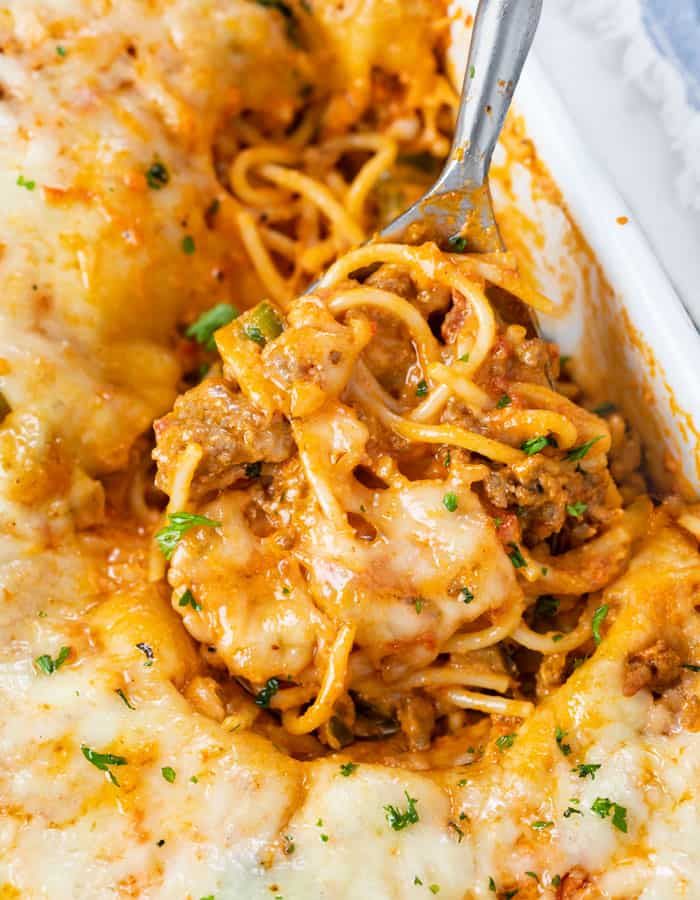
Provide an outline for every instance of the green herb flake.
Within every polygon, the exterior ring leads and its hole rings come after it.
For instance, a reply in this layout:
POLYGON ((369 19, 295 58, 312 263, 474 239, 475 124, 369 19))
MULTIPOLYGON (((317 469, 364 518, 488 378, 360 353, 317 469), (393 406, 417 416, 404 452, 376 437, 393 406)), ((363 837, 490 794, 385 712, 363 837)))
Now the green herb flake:
POLYGON ((518 545, 511 541, 508 545, 511 551, 508 555, 514 568, 518 569, 526 567, 527 564, 518 545))
POLYGON ((457 253, 463 253, 467 248, 467 241, 462 235, 456 234, 450 237, 447 242, 450 249, 457 253))
POLYGON ((521 448, 526 455, 531 456, 541 452, 544 448, 550 444, 550 440, 548 436, 536 436, 538 437, 531 438, 525 441, 521 444, 521 448))
POLYGON ((474 593, 466 586, 460 589, 460 598, 463 603, 467 604, 471 603, 474 599, 474 593))
POLYGON ((604 819, 608 817, 612 811, 612 822, 613 826, 624 833, 628 832, 627 819, 627 808, 607 799, 598 797, 591 806, 591 809, 595 814, 604 819))
POLYGON ((491 877, 489 877, 488 884, 489 891, 493 892, 495 893, 497 889, 496 886, 494 879, 491 877))
POLYGON ((189 606, 196 611, 202 611, 202 606, 195 598, 190 589, 187 589, 181 596, 178 602, 178 607, 185 607, 189 606))
POLYGON ((123 766, 127 764, 127 760, 121 756, 109 753, 100 753, 83 744, 81 750, 86 760, 100 770, 106 772, 107 776, 112 784, 118 787, 119 783, 109 767, 114 766, 123 766))
POLYGON ((268 708, 272 697, 279 691, 279 680, 273 677, 268 679, 264 687, 259 691, 255 697, 255 703, 262 708, 268 708))
POLYGON ((469 361, 470 356, 469 352, 464 354, 457 358, 459 362, 468 363, 469 361))
POLYGON ((563 640, 565 636, 563 633, 558 633, 553 635, 551 639, 555 643, 557 643, 563 640))
POLYGON ((429 890, 432 894, 437 895, 440 891, 440 886, 436 884, 432 884, 429 886, 429 890))
POLYGON ((570 744, 565 742, 568 732, 558 727, 555 730, 555 737, 556 743, 563 755, 566 756, 570 755, 572 751, 570 744))
POLYGON ((281 319, 274 308, 268 302, 262 302, 251 311, 249 321, 243 326, 243 333, 248 339, 261 346, 279 336, 283 330, 283 324, 281 319))
POLYGON ((417 799, 410 797, 407 791, 404 791, 405 796, 408 804, 406 810, 402 811, 395 806, 390 804, 383 807, 387 821, 394 831, 399 831, 419 821, 419 816, 416 807, 417 799))
POLYGON ((449 492, 444 495, 443 500, 443 505, 448 512, 455 512, 458 507, 458 499, 456 494, 452 492, 449 492))
POLYGON ((166 186, 170 180, 169 172, 163 161, 155 160, 146 171, 145 175, 148 187, 154 190, 159 190, 166 186))
POLYGON ((160 769, 162 776, 167 782, 171 784, 175 782, 176 778, 176 771, 171 767, 167 766, 160 769))
POLYGON ((559 611, 560 601, 551 595, 545 594, 538 597, 535 606, 535 617, 540 618, 546 617, 551 618, 559 611))
POLYGON ((681 667, 687 670, 694 672, 700 672, 700 665, 699 665, 687 663, 686 664, 682 664, 682 666, 681 667))
POLYGON ((64 58, 67 56, 67 52, 66 48, 61 45, 57 45, 56 48, 56 52, 58 56, 64 58))
POLYGON ((149 668, 153 666, 154 659, 155 659, 153 650, 151 646, 145 642, 140 642, 135 645, 138 650, 144 654, 146 658, 145 667, 149 668))
POLYGON ((156 541, 161 551, 167 560, 170 560, 180 540, 186 532, 197 526, 220 527, 222 523, 204 516, 182 511, 168 515, 168 524, 158 531, 155 536, 156 541))
POLYGON ((421 613, 424 607, 424 599, 419 597, 414 599, 414 606, 417 614, 421 613))
POLYGON ((469 76, 472 80, 475 76, 475 67, 472 63, 469 68, 469 76))
POLYGON ((566 810, 565 810, 563 814, 564 818, 568 818, 575 814, 583 815, 581 810, 573 806, 568 806, 566 810))
POLYGON ((510 396, 504 393, 499 399, 496 405, 496 408, 501 409, 508 407, 512 404, 512 400, 510 396))
POLYGON ((214 306, 200 315, 197 320, 190 325, 185 332, 186 337, 194 340, 209 351, 216 351, 216 346, 214 336, 215 332, 229 323, 239 316, 239 311, 229 303, 221 303, 214 306))
POLYGON ((594 444, 603 438, 603 435, 598 435, 585 443, 568 451, 566 455, 566 459, 572 461, 578 461, 585 457, 594 444))
POLYGON ((444 464, 445 468, 450 468, 451 464, 451 453, 449 448, 448 448, 445 454, 444 459, 444 464))
POLYGON ((414 878, 413 884, 417 886, 422 886, 423 884, 422 880, 416 875, 414 878))
POLYGON ((553 876, 551 880, 551 884, 552 886, 556 887, 560 886, 561 882, 561 876, 557 874, 557 875, 553 876))
POLYGON ((123 702, 129 709, 134 710, 135 708, 131 703, 129 699, 123 690, 120 688, 116 689, 115 693, 120 697, 123 702))
POLYGON ((502 900, 510 900, 514 897, 519 893, 519 888, 514 889, 506 890, 502 892, 502 900))
POLYGON ((539 820, 531 823, 530 827, 535 830, 544 830, 553 827, 554 823, 551 821, 545 821, 539 820))
POLYGON ((418 382, 415 393, 417 397, 425 397, 428 393, 428 385, 425 379, 418 382))
POLYGON ((57 671, 65 662, 68 658, 72 649, 67 646, 62 646, 55 660, 49 654, 44 654, 35 659, 35 666, 39 669, 46 675, 50 675, 57 671))
POLYGON ((16 184, 24 188, 29 191, 33 191, 36 186, 36 182, 33 180, 29 180, 25 179, 21 173, 17 179, 16 184))
POLYGON ((196 248, 194 238, 190 235, 185 235, 182 240, 181 245, 182 250, 186 255, 190 255, 194 254, 196 248))
POLYGON ((517 737, 517 733, 511 733, 502 735, 497 739, 495 743, 499 750, 504 751, 512 747, 517 737))
POLYGON ((537 874, 531 871, 525 871, 524 875, 525 874, 528 878, 529 877, 536 881, 535 882, 539 883, 539 878, 537 874))
POLYGON ((352 762, 348 762, 340 765, 340 772, 343 777, 348 777, 354 773, 358 769, 358 764, 352 762))
POLYGON ((448 826, 454 830, 458 837, 458 843, 461 843, 464 837, 464 831, 454 822, 449 820, 448 826))
POLYGON ((320 840, 325 843, 327 843, 329 839, 329 837, 327 834, 321 833, 320 836, 320 840))
POLYGON ((594 611, 592 622, 592 632, 596 646, 600 645, 602 638, 600 632, 600 628, 608 613, 609 608, 607 604, 603 604, 594 611))
POLYGON ((594 414, 601 416, 606 416, 613 412, 615 412, 617 408, 614 404, 610 402, 606 402, 598 406, 593 409, 594 414))
POLYGON ((600 769, 602 764, 588 764, 584 763, 576 766, 570 771, 577 774, 579 778, 584 779, 589 776, 593 781, 595 778, 595 773, 600 769))
POLYGON ((566 507, 567 514, 575 518, 581 518, 588 508, 588 504, 578 501, 572 504, 567 504, 566 507))

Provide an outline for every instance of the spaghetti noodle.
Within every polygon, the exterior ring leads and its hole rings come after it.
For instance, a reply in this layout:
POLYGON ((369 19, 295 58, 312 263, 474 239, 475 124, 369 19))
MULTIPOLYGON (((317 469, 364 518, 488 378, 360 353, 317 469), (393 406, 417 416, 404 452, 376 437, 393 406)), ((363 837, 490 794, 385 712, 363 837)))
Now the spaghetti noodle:
MULTIPOLYGON (((177 609, 185 586, 198 601, 196 636, 215 648, 222 664, 268 707, 291 736, 314 734, 331 749, 399 728, 409 749, 415 737, 405 703, 427 703, 428 738, 476 727, 484 716, 527 718, 538 699, 526 676, 537 658, 591 651, 598 592, 623 568, 649 514, 648 500, 639 497, 625 512, 605 461, 611 446, 607 424, 548 386, 553 354, 544 342, 505 322, 489 300, 490 285, 507 285, 523 302, 543 308, 549 302, 520 287, 509 254, 492 254, 484 261, 441 252, 434 244, 413 246, 379 243, 351 250, 331 266, 308 297, 253 307, 216 334, 225 385, 267 416, 289 416, 293 446, 286 460, 261 463, 228 489, 244 534, 245 558, 231 560, 231 548, 217 532, 184 536, 173 557, 170 577, 177 609), (234 586, 261 571, 290 600, 283 612, 262 609, 253 592, 242 604, 234 586), (286 670, 274 660, 297 639, 285 628, 269 639, 271 616, 305 624, 286 670), (224 560, 228 588, 198 562, 205 544, 207 560, 224 560), (241 652, 257 654, 256 681, 239 662, 241 652), (242 626, 256 636, 254 645, 242 650, 234 632, 242 626)), ((357 239, 333 193, 338 187, 311 188, 308 177, 266 160, 255 170, 274 187, 251 185, 252 159, 294 160, 294 150, 238 160, 232 182, 249 203, 294 203, 296 193, 327 217, 337 247, 357 239)), ((179 486, 198 478, 191 450, 175 458, 160 447, 157 454, 164 478, 179 486)), ((204 497, 197 511, 227 524, 225 495, 204 497)), ((374 177, 377 168, 366 162, 359 172, 374 177)), ((238 217, 247 227, 253 216, 245 210, 238 217)))

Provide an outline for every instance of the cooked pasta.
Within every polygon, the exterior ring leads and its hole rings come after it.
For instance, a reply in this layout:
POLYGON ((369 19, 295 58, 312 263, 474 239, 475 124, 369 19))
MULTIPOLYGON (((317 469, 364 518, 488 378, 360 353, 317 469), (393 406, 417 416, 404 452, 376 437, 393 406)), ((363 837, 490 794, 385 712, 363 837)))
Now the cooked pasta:
MULTIPOLYGON (((548 305, 520 286, 509 254, 490 254, 487 261, 440 251, 435 245, 369 244, 343 253, 306 296, 258 304, 215 333, 223 369, 183 397, 183 410, 160 422, 157 457, 161 485, 193 483, 198 502, 180 508, 217 524, 185 533, 172 556, 169 578, 175 607, 194 636, 216 651, 216 662, 242 683, 292 736, 314 732, 322 745, 335 748, 389 731, 394 749, 411 750, 416 740, 402 711, 418 698, 430 711, 419 742, 480 727, 483 716, 527 718, 538 699, 536 658, 561 657, 564 679, 567 654, 590 652, 600 592, 622 570, 651 510, 642 496, 624 508, 606 463, 612 440, 606 421, 578 406, 549 385, 558 362, 550 345, 503 319, 488 294, 506 282, 524 304, 548 305), (195 422, 205 422, 209 391, 226 390, 239 399, 239 429, 251 413, 290 422, 286 458, 267 459, 262 446, 252 471, 249 463, 224 493, 196 491, 198 461, 209 453, 207 427, 196 429, 200 445, 186 442, 195 422), (263 572, 268 588, 289 598, 281 608, 260 602, 251 578, 263 572), (196 598, 197 610, 181 605, 184 590, 196 598)), ((241 199, 284 205, 279 186, 304 197, 310 180, 263 165, 275 188, 240 188, 241 199)), ((324 193, 311 194, 331 221, 337 210, 324 193)), ((237 434, 229 429, 230 454, 236 454, 237 434)), ((250 164, 238 165, 234 186, 250 164)), ((358 240, 345 229, 348 244, 358 240)))

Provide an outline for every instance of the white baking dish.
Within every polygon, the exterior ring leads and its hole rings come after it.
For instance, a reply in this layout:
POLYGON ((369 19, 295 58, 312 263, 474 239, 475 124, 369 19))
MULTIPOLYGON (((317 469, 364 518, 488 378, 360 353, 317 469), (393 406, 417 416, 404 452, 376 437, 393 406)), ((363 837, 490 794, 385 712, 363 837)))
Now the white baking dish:
MULTIPOLYGON (((655 482, 666 489, 678 486, 688 495, 700 495, 700 337, 653 252, 618 194, 588 153, 560 98, 533 54, 528 60, 514 99, 514 112, 524 118, 527 135, 561 192, 562 197, 542 196, 534 187, 528 169, 518 163, 509 163, 512 199, 531 225, 522 241, 532 253, 531 271, 543 292, 561 303, 560 314, 541 321, 546 335, 559 342, 562 353, 570 355, 577 380, 597 401, 614 401, 642 435, 655 482)), ((453 30, 454 79, 460 84, 468 40, 463 23, 477 3, 462 0, 453 30)), ((491 182, 497 211, 508 205, 508 199, 496 178, 491 182)), ((504 155, 500 146, 493 160, 497 165, 504 155)))

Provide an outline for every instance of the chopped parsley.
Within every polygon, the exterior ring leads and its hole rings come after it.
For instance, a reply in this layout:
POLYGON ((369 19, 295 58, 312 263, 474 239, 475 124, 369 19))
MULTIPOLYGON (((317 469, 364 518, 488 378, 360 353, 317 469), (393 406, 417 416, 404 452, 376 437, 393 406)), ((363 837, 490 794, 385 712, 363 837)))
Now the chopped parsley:
POLYGON ((163 161, 155 160, 146 171, 145 175, 148 187, 154 190, 159 190, 166 186, 170 180, 169 172, 163 161))
POLYGON ((585 457, 593 445, 603 438, 603 435, 598 435, 585 443, 577 447, 571 449, 566 455, 566 460, 577 461, 585 457))
POLYGON ((470 354, 466 353, 458 357, 458 361, 466 363, 469 362, 470 354))
POLYGON ((250 340, 262 346, 279 336, 283 330, 283 323, 276 311, 268 302, 262 302, 250 312, 250 321, 245 324, 243 328, 244 335, 250 340))
POLYGON ((63 58, 67 57, 67 52, 66 48, 61 45, 57 45, 56 47, 56 51, 57 55, 63 58))
POLYGON ((577 518, 581 518, 588 508, 588 504, 578 501, 572 504, 567 504, 566 507, 567 514, 573 517, 577 518))
POLYGON ((453 821, 449 821, 448 826, 452 828, 458 836, 458 843, 461 843, 464 837, 464 833, 462 829, 453 821))
POLYGON ((16 184, 30 191, 34 190, 36 186, 36 182, 33 180, 29 180, 25 179, 21 173, 17 179, 16 184))
POLYGON ((499 399, 496 405, 496 408, 501 409, 505 408, 511 405, 512 401, 510 396, 504 393, 499 399))
POLYGON ((560 601, 551 595, 545 594, 538 597, 535 606, 535 616, 539 618, 544 617, 552 618, 558 611, 560 606, 560 601))
POLYGON ((115 691, 122 700, 126 706, 130 709, 134 710, 135 708, 131 703, 129 699, 123 690, 120 688, 115 691))
POLYGON ((168 515, 168 524, 158 531, 155 536, 156 541, 161 551, 167 560, 171 558, 180 540, 187 531, 196 526, 220 527, 221 523, 204 516, 182 511, 174 513, 168 515))
POLYGON ((557 745, 564 756, 568 756, 572 751, 570 744, 564 741, 568 734, 569 733, 558 726, 555 731, 555 739, 557 745))
POLYGON ((593 409, 594 414, 601 416, 605 416, 615 411, 616 411, 616 405, 610 402, 606 402, 598 406, 593 409))
POLYGON ((262 708, 268 708, 272 697, 279 691, 279 680, 273 677, 268 679, 264 687, 259 691, 255 697, 255 703, 262 708))
POLYGON ((201 314, 187 329, 185 333, 186 337, 191 338, 208 350, 212 351, 216 350, 214 336, 215 332, 238 317, 239 311, 229 303, 220 303, 201 314))
POLYGON ((414 878, 413 884, 418 886, 422 886, 423 884, 422 880, 416 875, 414 878))
POLYGON ((508 546, 511 551, 508 555, 513 565, 516 569, 526 567, 527 565, 526 561, 523 556, 519 547, 516 542, 509 542, 508 546))
POLYGON ((176 778, 176 771, 171 767, 167 766, 160 769, 162 776, 167 782, 171 784, 175 782, 176 778))
POLYGON ((69 657, 71 650, 70 646, 62 646, 55 660, 49 654, 43 654, 35 659, 35 664, 45 675, 51 675, 61 667, 69 657))
POLYGON ((517 735, 516 733, 510 733, 502 735, 497 739, 495 743, 499 750, 504 751, 512 747, 516 739, 517 735))
POLYGON ((533 879, 537 882, 539 883, 539 878, 537 874, 531 871, 525 871, 525 875, 533 879))
POLYGON ((554 823, 551 821, 545 821, 539 820, 532 823, 530 827, 536 830, 542 830, 547 829, 553 827, 554 823))
POLYGON ((321 833, 320 836, 320 840, 325 843, 327 843, 329 839, 329 837, 327 834, 321 833))
POLYGON ((179 599, 178 604, 181 607, 191 606, 196 611, 202 611, 202 606, 195 598, 190 589, 186 589, 179 599))
MULTIPOLYGON (((564 818, 568 818, 575 814, 583 815, 581 810, 574 806, 568 806, 566 810, 565 810, 563 814, 564 818)), ((578 802, 580 801, 575 801, 578 802)))
POLYGON ((531 456, 541 452, 544 448, 550 444, 550 440, 548 436, 536 436, 538 437, 531 438, 525 441, 521 444, 521 448, 526 455, 531 456))
POLYGON ((601 768, 601 764, 589 764, 583 763, 574 767, 571 771, 577 774, 579 778, 585 779, 586 777, 590 777, 593 781, 595 778, 595 773, 601 768))
POLYGON ((154 660, 154 653, 152 647, 148 644, 144 642, 140 642, 135 645, 146 657, 145 666, 150 668, 153 664, 154 660))
POLYGON ((600 632, 600 628, 608 613, 609 608, 607 604, 604 604, 597 608, 594 612, 592 620, 592 632, 596 646, 600 645, 602 638, 600 632))
POLYGON ((683 668, 693 672, 700 672, 700 665, 686 663, 681 666, 683 668))
POLYGON ((456 494, 452 492, 449 492, 444 495, 443 500, 443 505, 447 511, 451 512, 455 512, 458 507, 458 499, 456 494))
POLYGON ((424 607, 424 602, 423 598, 419 597, 414 599, 414 606, 417 614, 421 613, 424 607))
POLYGON ((475 67, 472 63, 469 68, 469 77, 473 79, 475 76, 475 67))
POLYGON ((466 586, 460 589, 460 598, 463 603, 467 604, 471 603, 474 599, 474 593, 466 586))
POLYGON ((347 777, 353 774, 353 772, 357 770, 358 764, 352 762, 348 762, 340 765, 340 772, 342 776, 347 777))
POLYGON ((437 884, 431 884, 429 887, 430 892, 435 895, 439 893, 440 891, 440 886, 437 884))
POLYGON ((462 235, 456 234, 449 237, 447 243, 451 249, 458 253, 462 253, 466 250, 467 246, 467 241, 462 235))
POLYGON ((404 791, 405 796, 408 804, 406 810, 402 811, 397 807, 390 804, 383 807, 387 821, 394 831, 399 831, 419 821, 419 816, 416 808, 417 798, 411 798, 407 791, 404 791))
POLYGON ((602 798, 598 797, 592 804, 591 809, 595 814, 604 819, 608 817, 612 811, 612 822, 613 826, 624 833, 628 832, 627 819, 627 809, 623 806, 611 801, 607 798, 602 798))
POLYGON ((489 891, 493 892, 495 893, 497 889, 496 890, 496 885, 494 879, 491 877, 489 877, 488 884, 489 891))
POLYGON ((106 772, 108 778, 113 785, 119 786, 119 783, 109 767, 114 766, 122 766, 127 764, 127 760, 121 756, 109 753, 100 753, 83 744, 81 750, 86 760, 100 770, 106 772))
POLYGON ((417 397, 425 397, 428 393, 428 385, 425 379, 418 382, 415 393, 417 397))
POLYGON ((190 255, 194 254, 196 248, 194 238, 190 235, 185 235, 182 240, 181 245, 182 250, 186 255, 190 255))
POLYGON ((557 874, 557 875, 553 876, 551 880, 551 884, 552 886, 556 887, 560 886, 561 882, 561 876, 557 874))

